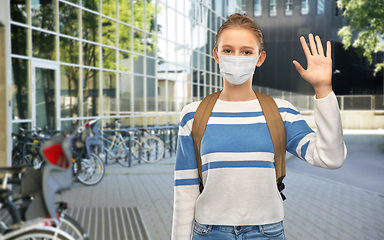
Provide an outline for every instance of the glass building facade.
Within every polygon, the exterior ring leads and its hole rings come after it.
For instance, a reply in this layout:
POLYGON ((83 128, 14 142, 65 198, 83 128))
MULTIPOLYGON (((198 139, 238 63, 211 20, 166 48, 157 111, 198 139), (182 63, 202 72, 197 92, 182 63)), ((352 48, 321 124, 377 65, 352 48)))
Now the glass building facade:
POLYGON ((113 123, 115 118, 121 118, 122 124, 128 127, 172 125, 178 123, 180 112, 184 106, 222 88, 222 82, 217 65, 212 56, 212 50, 215 45, 215 37, 218 29, 231 13, 245 12, 245 0, 144 0, 140 1, 122 0, 10 0, 11 50, 13 80, 12 117, 14 132, 20 127, 29 128, 47 126, 52 129, 63 129, 72 124, 83 124, 91 119, 100 118, 102 126, 113 123))

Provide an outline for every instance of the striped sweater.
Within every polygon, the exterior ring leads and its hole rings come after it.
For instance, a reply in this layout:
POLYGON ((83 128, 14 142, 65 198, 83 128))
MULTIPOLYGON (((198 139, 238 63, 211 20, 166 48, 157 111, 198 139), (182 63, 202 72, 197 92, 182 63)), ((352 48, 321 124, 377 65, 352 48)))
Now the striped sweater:
MULTIPOLYGON (((194 219, 201 224, 216 225, 257 225, 273 223, 283 220, 284 215, 283 202, 276 186, 274 163, 274 152, 273 145, 261 107, 257 99, 249 101, 239 102, 232 102, 217 100, 210 117, 201 143, 201 153, 204 191, 200 195, 199 188, 199 179, 191 131, 194 114, 200 102, 193 102, 183 108, 180 119, 175 171, 173 227, 172 225, 172 239, 176 240, 191 239, 194 219)), ((315 99, 315 119, 317 126, 316 133, 309 127, 300 114, 287 100, 274 99, 284 122, 287 139, 287 151, 307 162, 315 166, 332 169, 341 167, 346 157, 346 148, 344 144, 340 114, 336 97, 333 92, 324 99, 315 99)))

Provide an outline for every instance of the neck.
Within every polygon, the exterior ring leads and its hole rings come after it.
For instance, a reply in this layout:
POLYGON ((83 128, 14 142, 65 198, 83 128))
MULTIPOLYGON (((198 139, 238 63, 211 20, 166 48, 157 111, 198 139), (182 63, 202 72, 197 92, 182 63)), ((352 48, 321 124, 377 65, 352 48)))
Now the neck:
POLYGON ((252 100, 257 99, 256 95, 252 89, 252 77, 249 79, 244 83, 240 85, 233 85, 223 78, 223 89, 219 97, 220 100, 227 101, 248 101, 252 100))

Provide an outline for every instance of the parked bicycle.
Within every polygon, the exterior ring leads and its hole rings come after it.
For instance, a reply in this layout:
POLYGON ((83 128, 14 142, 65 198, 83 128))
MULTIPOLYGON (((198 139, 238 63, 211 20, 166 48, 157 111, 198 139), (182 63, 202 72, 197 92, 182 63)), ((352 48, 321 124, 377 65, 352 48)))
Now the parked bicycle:
POLYGON ((99 145, 95 148, 91 148, 91 151, 96 153, 107 164, 117 162, 123 166, 130 167, 140 162, 141 160, 147 163, 155 163, 161 160, 165 153, 165 149, 168 149, 171 154, 176 152, 177 142, 177 132, 176 127, 162 127, 140 128, 128 129, 130 128, 120 128, 120 119, 115 119, 114 124, 111 126, 115 129, 102 130, 99 139, 99 145))
POLYGON ((14 141, 14 145, 12 151, 12 166, 19 165, 26 163, 29 167, 37 169, 41 168, 42 160, 39 154, 39 148, 42 142, 49 138, 42 134, 42 132, 47 129, 39 129, 26 130, 20 127, 20 134, 12 133, 12 136, 14 141))
POLYGON ((148 163, 155 163, 161 160, 164 154, 164 143, 159 137, 159 136, 154 134, 150 132, 151 130, 144 128, 137 128, 138 132, 140 135, 140 137, 136 137, 135 141, 136 140, 140 142, 142 151, 141 160, 142 160, 148 163))
MULTIPOLYGON (((139 162, 142 160, 147 163, 155 163, 161 160, 164 155, 165 147, 164 143, 159 134, 155 133, 152 128, 144 128, 124 129, 120 129, 119 124, 119 120, 114 124, 118 127, 114 131, 110 130, 109 131, 114 133, 114 136, 110 136, 109 139, 106 137, 102 137, 101 142, 103 145, 101 148, 108 154, 107 149, 111 148, 112 150, 114 147, 119 150, 120 155, 116 155, 120 164, 124 166, 131 166, 139 162), (130 164, 129 158, 134 162, 130 164), (118 148, 116 148, 116 140, 118 148), (122 133, 125 133, 124 137, 122 133), (123 150, 123 149, 125 149, 125 154, 123 150)), ((114 157, 111 153, 110 159, 114 157)), ((109 132, 104 130, 104 133, 109 132)))
POLYGON ((99 137, 99 144, 98 148, 99 156, 104 160, 106 164, 109 163, 117 162, 123 166, 130 167, 138 163, 140 158, 141 144, 137 141, 131 138, 129 130, 125 129, 120 129, 120 119, 115 119, 114 123, 115 129, 113 130, 103 130, 99 137), (125 137, 122 137, 124 133, 125 137))
POLYGON ((98 155, 94 152, 91 151, 92 147, 98 146, 99 142, 99 134, 98 119, 96 119, 87 123, 86 122, 84 129, 77 134, 74 141, 72 151, 73 170, 75 178, 83 184, 88 186, 97 184, 102 180, 105 174, 105 167, 104 163, 98 155))
POLYGON ((64 212, 66 204, 55 204, 54 197, 57 192, 62 191, 69 188, 72 184, 71 153, 70 149, 72 142, 75 129, 71 128, 60 135, 42 144, 40 153, 45 163, 41 171, 31 168, 27 168, 27 164, 6 168, 0 168, 0 172, 5 174, 0 191, 0 201, 2 209, 7 209, 11 218, 11 223, 4 222, 5 218, 1 218, 0 229, 1 239, 60 239, 64 240, 71 239, 88 239, 88 238, 79 223, 64 212), (12 190, 7 189, 7 183, 12 182, 20 184, 21 192, 19 199, 12 197, 13 193, 16 188, 12 190), (73 237, 61 229, 65 227, 72 230, 73 237), (19 179, 20 174, 23 177, 19 179))

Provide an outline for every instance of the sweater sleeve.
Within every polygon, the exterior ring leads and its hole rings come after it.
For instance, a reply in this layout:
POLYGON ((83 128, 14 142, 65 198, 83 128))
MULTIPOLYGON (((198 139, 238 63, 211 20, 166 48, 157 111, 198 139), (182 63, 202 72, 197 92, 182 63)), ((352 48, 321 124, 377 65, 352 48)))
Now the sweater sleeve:
POLYGON ((287 113, 285 117, 285 125, 287 137, 287 151, 312 165, 323 168, 332 169, 340 168, 343 164, 347 154, 347 150, 343 138, 343 132, 339 108, 335 94, 332 92, 327 97, 320 99, 315 99, 314 102, 315 106, 314 111, 315 120, 317 127, 316 133, 311 130, 297 110, 297 114, 287 113))
POLYGON ((179 125, 179 129, 174 180, 174 206, 173 213, 172 236, 172 240, 188 240, 192 238, 192 230, 195 214, 195 206, 196 200, 200 193, 199 190, 199 179, 195 155, 194 149, 194 145, 191 131, 194 113, 195 112, 188 112, 191 106, 187 105, 183 110, 181 114, 181 119, 179 125))

